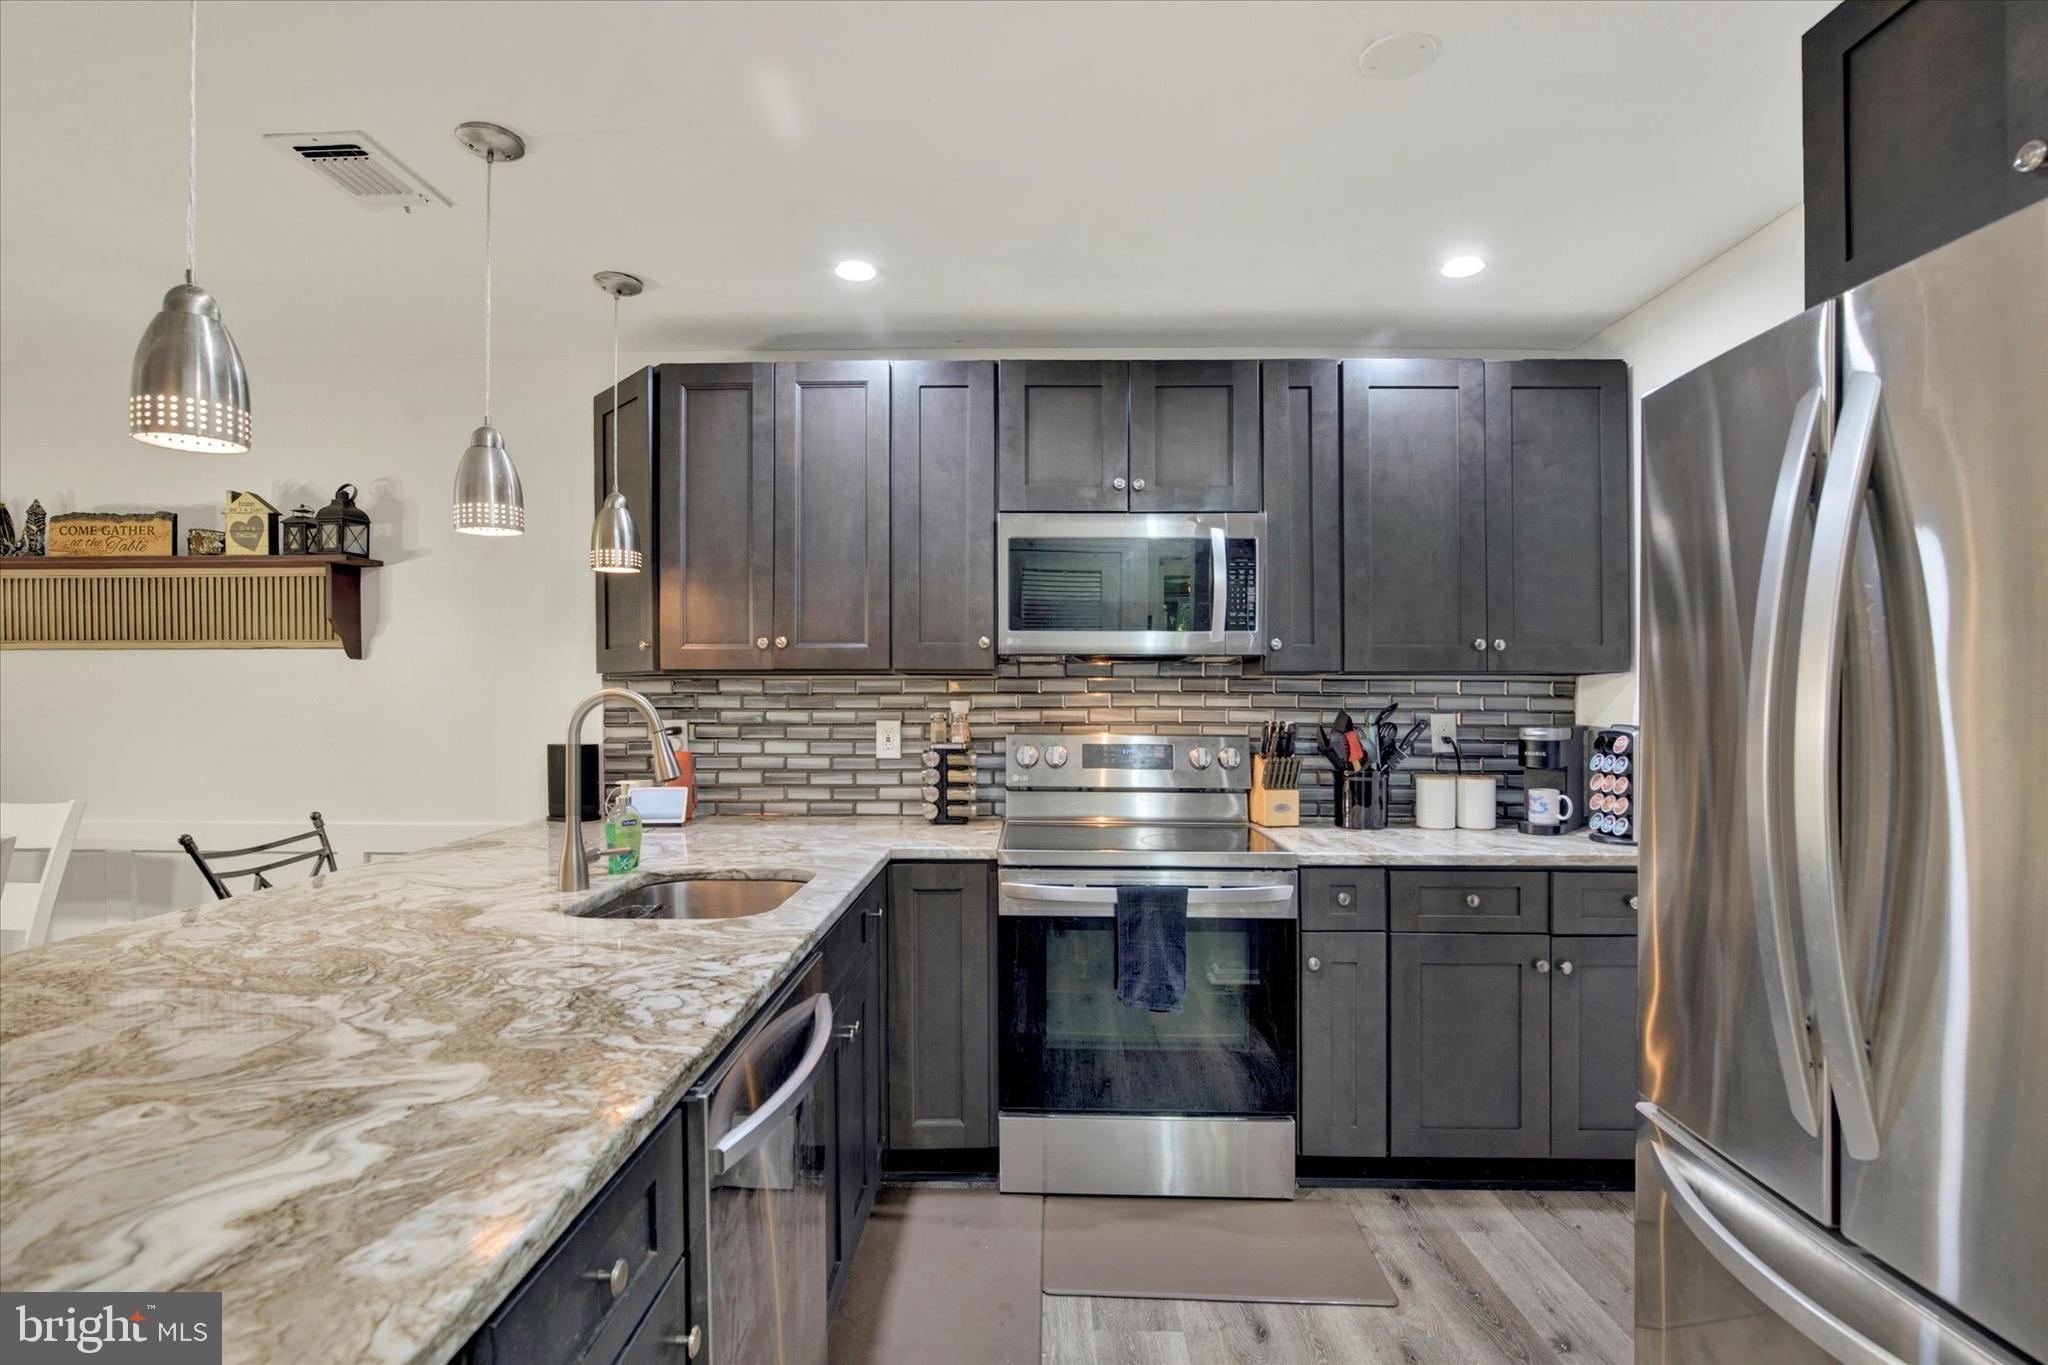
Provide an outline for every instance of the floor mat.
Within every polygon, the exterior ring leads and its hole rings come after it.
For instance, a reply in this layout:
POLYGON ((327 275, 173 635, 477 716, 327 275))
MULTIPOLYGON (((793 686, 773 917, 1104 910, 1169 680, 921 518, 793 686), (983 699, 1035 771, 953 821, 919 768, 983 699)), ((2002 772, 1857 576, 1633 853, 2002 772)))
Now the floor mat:
POLYGON ((1145 1198, 1047 1197, 1044 1202, 1042 1286, 1047 1294, 1100 1297, 1392 1306, 1397 1299, 1351 1212, 1340 1202, 1310 1199, 1258 1201, 1145 1198))
POLYGON ((862 1238, 840 1308, 830 1324, 831 1365, 1039 1365, 1042 1314, 1039 1289, 1042 1201, 1037 1195, 1004 1196, 985 1188, 884 1186, 862 1238))

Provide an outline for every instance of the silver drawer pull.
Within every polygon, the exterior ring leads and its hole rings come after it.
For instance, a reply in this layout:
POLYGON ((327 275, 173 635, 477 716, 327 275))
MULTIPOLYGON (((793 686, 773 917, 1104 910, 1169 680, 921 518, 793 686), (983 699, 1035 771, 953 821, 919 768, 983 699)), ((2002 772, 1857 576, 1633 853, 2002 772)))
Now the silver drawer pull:
POLYGON ((681 1348, 685 1353, 687 1359, 695 1360, 701 1349, 703 1337, 701 1324, 692 1327, 686 1335, 666 1335, 661 1338, 661 1344, 670 1347, 681 1348))
POLYGON ((1307 960, 1307 966, 1309 971, 1313 972, 1320 971, 1322 966, 1320 958, 1312 955, 1307 960))
POLYGON ((581 1278, 607 1284, 613 1300, 622 1297, 629 1286, 630 1269, 627 1261, 623 1258, 618 1258, 609 1269, 595 1269, 584 1272, 581 1278))
POLYGON ((1339 891, 1335 897, 1337 905, 1341 907, 1348 907, 1352 902, 1352 898, 1351 893, 1344 891, 1339 891))
POLYGON ((1475 893, 1470 893, 1465 896, 1464 900, 1466 905, 1470 908, 1479 908, 1481 904, 1481 897, 1475 893))
POLYGON ((1550 961, 1546 959, 1536 959, 1533 965, 1536 971, 1540 974, 1546 974, 1550 971, 1551 965, 1550 961))
POLYGON ((1629 908, 1633 911, 1638 910, 1638 896, 1633 894, 1628 897, 1627 903, 1629 908))

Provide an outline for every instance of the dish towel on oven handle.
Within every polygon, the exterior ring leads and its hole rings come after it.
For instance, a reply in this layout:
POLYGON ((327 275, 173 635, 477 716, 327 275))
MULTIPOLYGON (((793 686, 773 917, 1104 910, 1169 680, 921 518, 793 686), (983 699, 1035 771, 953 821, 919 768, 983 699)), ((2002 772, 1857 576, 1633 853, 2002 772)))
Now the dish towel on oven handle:
POLYGON ((1188 889, 1184 886, 1141 884, 1116 887, 1116 964, 1117 998, 1121 1004, 1154 1012, 1177 1013, 1184 1008, 1187 968, 1186 936, 1188 889))

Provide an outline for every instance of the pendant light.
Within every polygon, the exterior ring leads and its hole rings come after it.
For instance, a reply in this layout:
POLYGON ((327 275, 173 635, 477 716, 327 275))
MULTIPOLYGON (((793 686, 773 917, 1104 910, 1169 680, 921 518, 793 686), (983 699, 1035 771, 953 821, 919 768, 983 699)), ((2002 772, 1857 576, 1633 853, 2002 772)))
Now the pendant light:
POLYGON ((196 284, 197 0, 191 0, 188 47, 188 198, 186 222, 187 266, 183 283, 170 290, 137 346, 132 367, 128 414, 131 437, 144 443, 177 450, 219 453, 244 453, 251 448, 249 388, 243 362, 212 295, 196 284))
POLYGON ((523 138, 501 126, 486 122, 466 122, 455 129, 457 140, 486 163, 484 262, 484 364, 483 425, 475 429, 457 467, 452 500, 452 523, 455 531, 484 536, 513 536, 522 534, 526 525, 521 483, 501 435, 491 423, 492 295, 492 172, 496 162, 521 160, 525 153, 523 138))
POLYGON ((619 300, 641 294, 644 286, 640 279, 624 272, 602 271, 592 277, 597 286, 612 298, 613 368, 614 373, 608 493, 596 517, 591 537, 590 566, 596 573, 640 573, 643 561, 637 529, 621 489, 618 472, 620 431, 619 370, 619 300))

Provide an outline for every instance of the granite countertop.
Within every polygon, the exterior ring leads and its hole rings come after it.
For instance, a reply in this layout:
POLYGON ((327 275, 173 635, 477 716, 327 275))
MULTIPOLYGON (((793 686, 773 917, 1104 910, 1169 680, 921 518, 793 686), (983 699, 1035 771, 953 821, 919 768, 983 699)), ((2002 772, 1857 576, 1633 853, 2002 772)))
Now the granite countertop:
MULTIPOLYGON (((892 859, 992 859, 1000 823, 940 827, 913 820, 720 817, 646 835, 641 873, 568 894, 553 889, 561 829, 537 822, 243 898, 158 917, 0 958, 0 1287, 7 1289, 220 1289, 228 1361, 403 1362, 444 1359, 467 1339, 876 873, 892 859), (647 877, 679 872, 804 878, 806 886, 772 913, 731 922, 582 919, 562 912, 647 877)), ((1634 849, 1512 832, 1345 831, 1317 825, 1267 832, 1310 864, 1633 866, 1634 849)))

